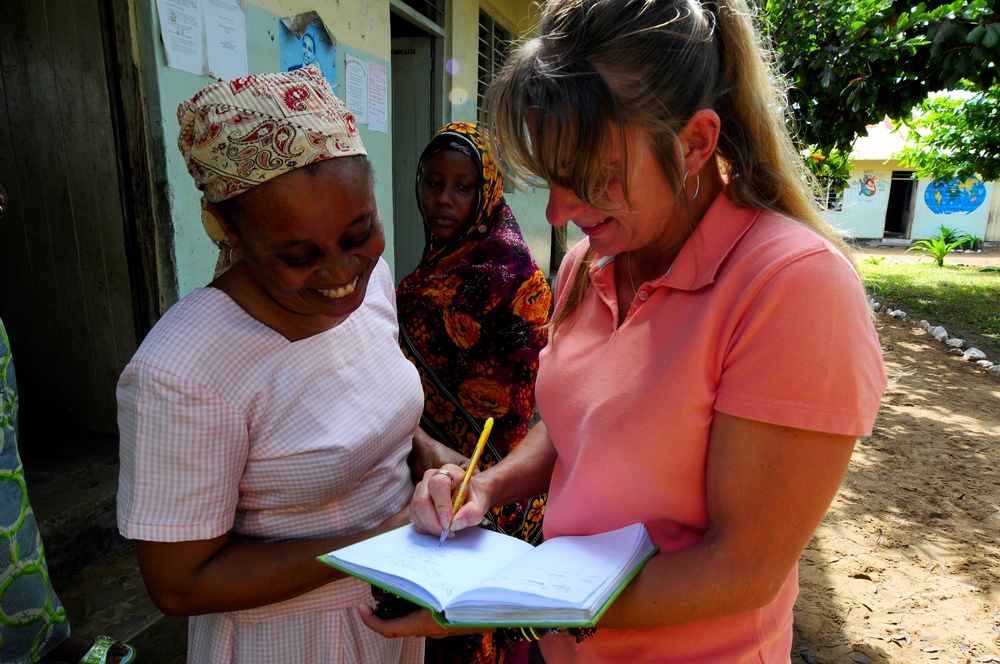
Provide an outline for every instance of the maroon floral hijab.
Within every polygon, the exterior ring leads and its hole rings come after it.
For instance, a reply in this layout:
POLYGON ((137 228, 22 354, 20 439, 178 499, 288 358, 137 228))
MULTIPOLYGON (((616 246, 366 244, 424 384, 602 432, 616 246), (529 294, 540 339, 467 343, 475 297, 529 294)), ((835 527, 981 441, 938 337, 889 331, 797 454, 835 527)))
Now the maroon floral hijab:
MULTIPOLYGON (((546 344, 552 292, 531 255, 515 219, 503 197, 503 179, 486 148, 488 137, 471 123, 451 123, 440 130, 421 155, 417 176, 418 190, 424 163, 432 155, 447 149, 459 151, 471 158, 481 175, 478 202, 464 230, 448 243, 439 242, 425 225, 426 244, 421 262, 396 288, 401 347, 420 373, 425 395, 422 427, 431 435, 469 458, 487 417, 494 417, 495 423, 481 462, 487 468, 503 458, 524 436, 534 411, 534 385, 540 349, 546 344)), ((530 541, 539 536, 543 503, 540 499, 504 508, 489 516, 494 528, 530 541)))

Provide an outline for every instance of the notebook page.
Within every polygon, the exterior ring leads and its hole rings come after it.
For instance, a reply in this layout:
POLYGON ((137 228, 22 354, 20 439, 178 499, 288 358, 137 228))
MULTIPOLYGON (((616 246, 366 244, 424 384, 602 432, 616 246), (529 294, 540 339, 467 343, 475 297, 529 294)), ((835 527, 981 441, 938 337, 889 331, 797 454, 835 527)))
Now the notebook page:
POLYGON ((518 539, 480 528, 470 528, 458 531, 439 548, 439 536, 418 533, 413 526, 408 525, 330 553, 327 557, 347 564, 375 579, 385 581, 387 585, 411 590, 413 594, 428 599, 427 604, 445 607, 453 597, 474 586, 496 569, 532 550, 532 546, 518 539), (417 588, 426 591, 418 595, 417 588))
POLYGON ((641 523, 616 530, 591 536, 563 536, 547 541, 517 561, 506 566, 460 597, 454 604, 461 605, 495 602, 499 604, 510 603, 526 606, 540 606, 585 608, 610 587, 617 587, 633 563, 635 553, 645 540, 645 531, 641 523))

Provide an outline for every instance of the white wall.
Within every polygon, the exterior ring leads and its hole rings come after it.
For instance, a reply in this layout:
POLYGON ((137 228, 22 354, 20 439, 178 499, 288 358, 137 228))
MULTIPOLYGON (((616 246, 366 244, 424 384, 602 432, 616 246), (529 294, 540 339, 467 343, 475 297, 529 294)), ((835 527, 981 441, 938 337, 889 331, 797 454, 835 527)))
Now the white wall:
POLYGON ((851 179, 843 193, 841 211, 829 211, 826 219, 846 237, 855 238, 881 238, 883 234, 891 180, 891 169, 883 166, 875 168, 857 168, 852 172, 851 179))

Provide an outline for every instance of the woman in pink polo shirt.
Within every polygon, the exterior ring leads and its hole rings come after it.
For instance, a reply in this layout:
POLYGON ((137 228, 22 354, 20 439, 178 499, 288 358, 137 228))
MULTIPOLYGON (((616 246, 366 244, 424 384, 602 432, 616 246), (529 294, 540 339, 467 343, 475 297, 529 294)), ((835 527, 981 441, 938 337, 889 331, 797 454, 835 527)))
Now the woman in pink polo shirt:
MULTIPOLYGON (((798 559, 838 490, 857 437, 870 434, 886 379, 862 284, 842 242, 820 217, 779 110, 783 106, 744 0, 550 0, 544 7, 539 35, 514 52, 487 96, 487 111, 508 165, 549 182, 548 219, 552 225, 575 224, 588 236, 569 252, 559 272, 550 341, 541 354, 535 395, 542 421, 504 461, 474 477, 467 504, 454 516, 452 531, 477 524, 487 508, 549 489, 544 536, 597 533, 642 521, 661 549, 604 615, 591 639, 546 634, 539 644, 547 662, 789 662, 798 559)), ((450 495, 461 474, 447 465, 452 477, 429 470, 415 492, 411 517, 419 528, 436 534, 450 521, 450 495)), ((424 612, 385 624, 361 609, 366 623, 388 636, 442 633, 424 612)))

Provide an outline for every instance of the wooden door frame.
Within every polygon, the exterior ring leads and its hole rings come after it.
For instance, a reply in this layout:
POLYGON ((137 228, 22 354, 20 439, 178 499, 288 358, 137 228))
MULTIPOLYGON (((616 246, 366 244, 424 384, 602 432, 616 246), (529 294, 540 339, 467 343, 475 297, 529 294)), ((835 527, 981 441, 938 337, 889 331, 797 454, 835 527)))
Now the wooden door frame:
MULTIPOLYGON (((133 56, 139 37, 133 31, 134 19, 129 0, 99 0, 109 97, 113 123, 123 212, 126 253, 137 343, 141 341, 160 317, 176 298, 168 294, 176 292, 176 273, 171 255, 172 243, 159 232, 159 219, 169 219, 169 208, 165 196, 155 194, 152 167, 159 167, 166 174, 166 163, 155 163, 162 150, 150 145, 146 120, 141 67, 133 56)), ((160 180, 165 183, 165 175, 160 180)))

